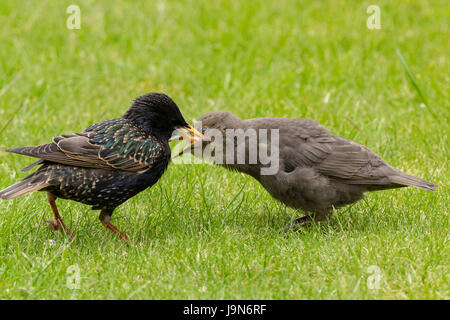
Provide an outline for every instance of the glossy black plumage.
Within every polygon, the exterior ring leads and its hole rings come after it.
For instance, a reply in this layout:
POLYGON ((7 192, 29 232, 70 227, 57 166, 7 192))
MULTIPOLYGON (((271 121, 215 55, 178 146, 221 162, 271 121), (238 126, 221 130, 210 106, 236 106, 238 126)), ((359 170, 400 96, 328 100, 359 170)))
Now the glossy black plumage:
POLYGON ((68 199, 91 205, 93 209, 103 210, 100 217, 105 226, 111 229, 110 218, 115 208, 138 193, 150 187, 159 180, 169 164, 171 154, 168 140, 174 130, 181 127, 189 128, 177 106, 168 96, 158 93, 150 93, 135 100, 132 106, 123 117, 101 121, 90 126, 82 132, 55 137, 51 143, 38 146, 9 149, 7 151, 38 158, 39 160, 23 169, 28 170, 38 165, 42 166, 20 182, 0 192, 0 199, 13 199, 34 191, 46 191, 50 194, 49 201, 59 198, 68 199))

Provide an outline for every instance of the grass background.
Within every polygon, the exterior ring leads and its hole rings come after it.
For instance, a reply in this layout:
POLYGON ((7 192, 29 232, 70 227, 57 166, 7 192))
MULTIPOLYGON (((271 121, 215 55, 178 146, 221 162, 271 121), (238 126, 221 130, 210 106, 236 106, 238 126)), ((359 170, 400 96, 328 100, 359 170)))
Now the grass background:
MULTIPOLYGON (((433 193, 411 188, 369 194, 363 202, 337 211, 329 223, 296 232, 281 233, 288 221, 300 215, 272 199, 257 182, 248 177, 207 165, 172 165, 157 185, 117 208, 112 221, 131 236, 133 244, 127 246, 100 225, 97 213, 78 203, 60 200, 59 207, 65 222, 78 234, 73 244, 63 234, 50 232, 42 220, 52 215, 44 194, 38 193, 15 200, 0 202, 0 298, 5 299, 98 299, 225 299, 450 299, 449 277, 448 146, 449 109, 449 7, 447 1, 251 1, 1 1, 0 5, 0 148, 41 144, 62 133, 78 132, 94 122, 123 114, 134 97, 150 91, 162 91, 175 98, 188 122, 211 110, 229 110, 244 118, 267 116, 308 117, 316 119, 335 133, 365 144, 397 168, 439 184, 439 192, 433 193), (81 30, 66 29, 66 8, 75 2, 81 9, 81 30), (381 30, 366 29, 367 7, 375 3, 381 8, 381 30), (395 52, 400 50, 428 103, 424 105, 395 52), (374 276, 370 265, 379 268, 380 289, 370 289, 368 283, 374 276), (80 270, 79 289, 70 289, 66 282, 73 278, 73 268, 80 270)), ((6 187, 26 175, 19 170, 33 160, 0 151, 0 188, 6 187)))

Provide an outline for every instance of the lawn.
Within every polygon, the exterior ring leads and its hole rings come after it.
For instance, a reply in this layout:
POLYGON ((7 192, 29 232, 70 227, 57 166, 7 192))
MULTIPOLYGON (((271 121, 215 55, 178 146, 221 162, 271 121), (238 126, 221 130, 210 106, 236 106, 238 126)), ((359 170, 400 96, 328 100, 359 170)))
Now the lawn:
POLYGON ((112 221, 129 235, 133 242, 127 245, 100 225, 98 213, 79 203, 57 200, 65 222, 77 235, 75 240, 49 230, 42 220, 53 215, 42 192, 14 200, 0 202, 0 299, 411 299, 449 299, 449 108, 449 10, 448 1, 287 1, 22 1, 2 0, 0 10, 0 190, 26 176, 19 170, 33 161, 29 158, 4 152, 5 148, 45 143, 58 134, 78 132, 95 122, 122 115, 136 96, 152 91, 162 91, 174 98, 189 123, 211 110, 230 110, 243 118, 266 117, 306 117, 315 119, 335 133, 368 146, 395 167, 441 185, 436 193, 412 188, 371 193, 360 203, 336 211, 329 222, 294 232, 282 232, 285 225, 303 213, 286 208, 270 197, 254 179, 207 164, 173 164, 155 186, 118 207, 112 221), (367 7, 373 3, 380 7, 381 29, 370 30, 366 27, 367 7), (81 29, 68 29, 66 8, 73 3, 81 8, 81 29), (399 53, 410 70, 410 77, 399 53))

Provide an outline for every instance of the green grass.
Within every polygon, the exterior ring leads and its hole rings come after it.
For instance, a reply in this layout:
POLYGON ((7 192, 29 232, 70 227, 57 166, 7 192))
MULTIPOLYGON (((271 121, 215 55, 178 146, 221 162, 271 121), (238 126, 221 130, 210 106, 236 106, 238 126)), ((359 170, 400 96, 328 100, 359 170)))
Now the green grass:
MULTIPOLYGON (((449 299, 449 185, 448 162, 449 92, 448 25, 449 9, 447 1, 375 1, 381 8, 381 30, 366 29, 366 8, 374 1, 128 1, 22 1, 2 0, 0 6, 0 149, 44 143, 60 133, 78 132, 94 122, 123 114, 134 97, 150 91, 164 91, 176 100, 188 122, 211 110, 229 110, 244 118, 278 116, 315 118, 335 133, 368 146, 395 167, 441 185, 437 194, 410 188, 369 194, 361 203, 336 211, 329 223, 296 232, 282 233, 284 225, 300 214, 275 201, 252 178, 207 165, 171 165, 158 184, 122 205, 113 216, 113 222, 129 234, 134 243, 126 245, 100 225, 97 213, 78 203, 58 200, 64 220, 78 234, 74 242, 47 229, 42 219, 52 216, 44 194, 36 193, 16 200, 0 202, 0 299, 114 299, 226 299, 449 299), (75 2, 81 6, 81 30, 66 29, 66 7, 75 2), (80 288, 73 290, 66 286, 74 264, 80 271, 80 288), (369 289, 372 265, 381 271, 379 289, 369 289)), ((4 188, 26 175, 19 170, 33 160, 0 151, 0 188, 4 188)))

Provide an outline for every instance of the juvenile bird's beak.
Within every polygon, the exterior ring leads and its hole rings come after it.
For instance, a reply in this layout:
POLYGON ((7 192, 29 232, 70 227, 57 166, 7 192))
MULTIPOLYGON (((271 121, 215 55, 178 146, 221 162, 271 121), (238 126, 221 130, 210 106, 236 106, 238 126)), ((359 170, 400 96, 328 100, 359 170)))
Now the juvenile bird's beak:
POLYGON ((201 133, 196 129, 190 125, 188 125, 187 129, 192 135, 190 136, 191 140, 191 144, 192 144, 197 140, 201 139, 203 136, 203 134, 201 133))
POLYGON ((181 127, 176 127, 176 129, 181 129, 177 131, 181 134, 172 136, 169 140, 169 142, 181 140, 183 139, 183 137, 187 138, 190 142, 191 145, 202 138, 204 136, 199 131, 190 125, 189 125, 185 127, 179 126, 181 127), (191 134, 189 134, 184 130, 182 129, 185 129, 191 134))
POLYGON ((196 129, 190 125, 186 126, 188 127, 179 127, 176 129, 187 129, 188 133, 183 130, 181 130, 177 131, 181 134, 172 136, 169 140, 169 142, 182 140, 184 136, 185 137, 189 140, 189 146, 182 151, 176 156, 174 157, 178 157, 191 148, 196 142, 200 142, 201 143, 203 136, 203 134, 201 133, 196 129))

